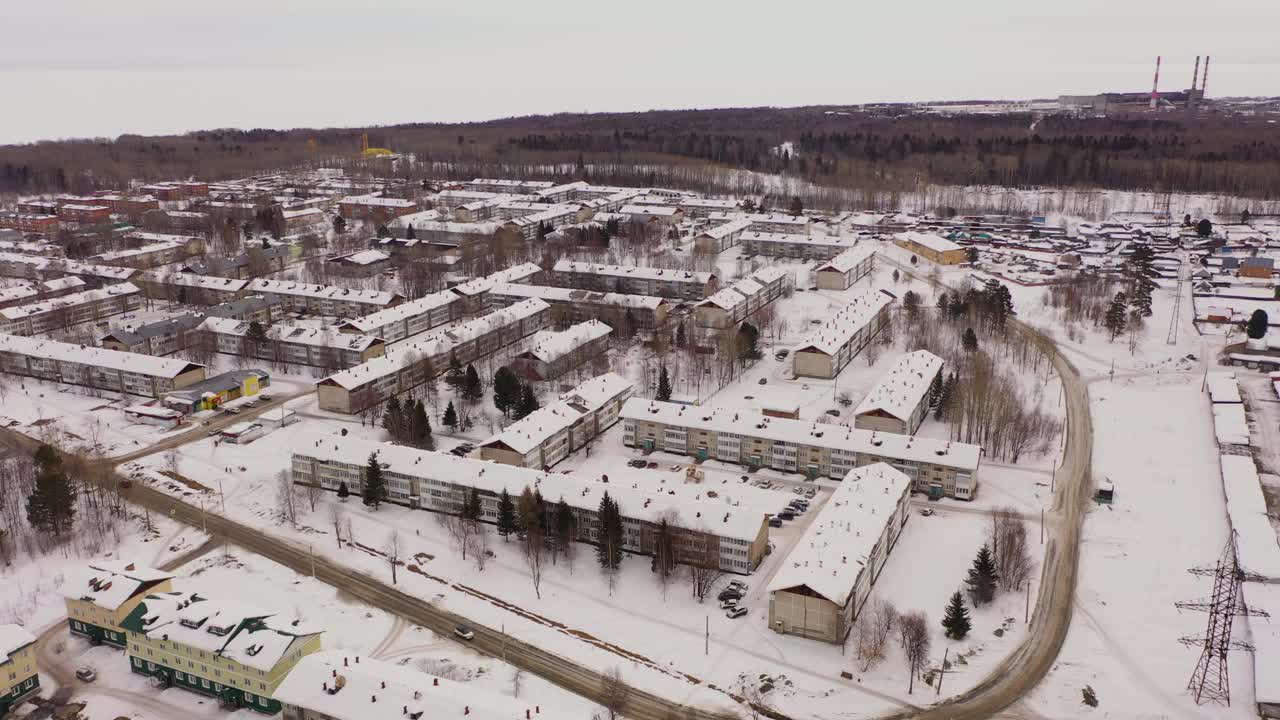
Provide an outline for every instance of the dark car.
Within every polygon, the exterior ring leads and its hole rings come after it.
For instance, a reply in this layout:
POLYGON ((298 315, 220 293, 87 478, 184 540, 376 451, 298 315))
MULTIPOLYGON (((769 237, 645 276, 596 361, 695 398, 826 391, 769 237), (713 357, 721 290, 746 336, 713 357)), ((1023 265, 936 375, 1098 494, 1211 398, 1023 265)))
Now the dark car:
POLYGON ((722 602, 729 599, 738 600, 742 598, 742 594, 736 590, 730 589, 726 589, 718 593, 717 600, 722 602))
POLYGON ((789 510, 785 510, 785 511, 778 513, 777 518, 784 520, 790 521, 795 519, 795 513, 789 510))
POLYGON ((768 523, 771 527, 779 528, 783 526, 783 522, 782 519, 776 517, 770 519, 768 523))
POLYGON ((839 409, 830 409, 826 411, 826 414, 835 417, 839 417, 840 413, 839 409))

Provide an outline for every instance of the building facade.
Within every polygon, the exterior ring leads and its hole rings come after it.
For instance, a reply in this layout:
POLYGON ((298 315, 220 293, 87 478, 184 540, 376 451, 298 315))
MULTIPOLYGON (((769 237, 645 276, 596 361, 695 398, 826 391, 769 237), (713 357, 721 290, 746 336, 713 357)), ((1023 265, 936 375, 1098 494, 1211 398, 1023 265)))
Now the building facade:
POLYGON ((967 251, 961 246, 936 234, 912 231, 897 233, 894 237, 894 243, 899 246, 915 254, 938 264, 947 265, 959 264, 967 261, 967 251))
POLYGON ((903 354, 891 369, 881 378, 855 410, 855 428, 910 435, 915 433, 927 415, 931 405, 930 391, 935 379, 940 378, 944 363, 942 358, 923 350, 903 354))
POLYGON ((16 375, 95 388, 102 390, 158 398, 167 392, 200 382, 206 377, 204 365, 183 361, 78 345, 11 335, 0 335, 0 370, 16 375))
POLYGON ((0 309, 0 332, 16 335, 38 335, 69 328, 82 323, 98 321, 105 318, 136 310, 141 307, 141 290, 132 283, 122 283, 92 290, 88 290, 30 304, 0 309))
POLYGON ((40 690, 40 684, 36 660, 35 644, 36 638, 23 627, 15 624, 0 625, 0 717, 4 716, 40 690))
POLYGON ((148 593, 170 592, 172 575, 134 562, 105 560, 92 562, 81 570, 63 589, 70 633, 86 639, 93 644, 106 644, 121 648, 126 647, 126 632, 121 624, 148 593))
POLYGON ((481 458, 519 467, 547 469, 582 447, 618 421, 623 403, 631 397, 633 388, 630 382, 616 373, 609 373, 586 381, 564 395, 556 402, 540 409, 511 425, 480 446, 481 458))
POLYGON ((551 280, 554 285, 594 291, 657 296, 679 300, 698 301, 706 298, 718 289, 717 277, 711 273, 668 269, 586 263, 569 260, 560 260, 554 267, 551 280))
POLYGON ((891 297, 881 291, 867 290, 855 296, 853 300, 844 306, 815 329, 792 352, 793 374, 798 377, 833 378, 876 336, 888 321, 891 297))
POLYGON ((815 284, 818 289, 841 291, 849 288, 862 278, 867 276, 874 269, 875 245, 864 244, 843 251, 818 267, 814 270, 815 284))

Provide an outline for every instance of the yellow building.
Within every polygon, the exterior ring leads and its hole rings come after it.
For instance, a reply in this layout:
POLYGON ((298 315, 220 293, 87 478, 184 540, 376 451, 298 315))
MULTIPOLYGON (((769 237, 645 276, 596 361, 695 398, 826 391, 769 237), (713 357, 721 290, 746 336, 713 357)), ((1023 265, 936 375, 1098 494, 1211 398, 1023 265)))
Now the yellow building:
POLYGON ((70 632, 87 639, 95 645, 105 643, 124 649, 126 642, 126 633, 121 624, 147 593, 171 591, 171 574, 126 561, 103 561, 88 565, 63 587, 70 632))
POLYGON ((128 635, 127 654, 132 672, 157 679, 164 687, 177 687, 217 698, 225 708, 247 708, 272 715, 282 710, 273 693, 299 659, 321 649, 321 633, 297 620, 286 620, 271 612, 226 599, 212 599, 193 592, 172 592, 147 595, 122 623, 128 635))
POLYGON ((25 698, 39 691, 40 686, 36 662, 34 645, 36 638, 18 624, 0 625, 0 716, 4 716, 9 710, 17 707, 25 698))

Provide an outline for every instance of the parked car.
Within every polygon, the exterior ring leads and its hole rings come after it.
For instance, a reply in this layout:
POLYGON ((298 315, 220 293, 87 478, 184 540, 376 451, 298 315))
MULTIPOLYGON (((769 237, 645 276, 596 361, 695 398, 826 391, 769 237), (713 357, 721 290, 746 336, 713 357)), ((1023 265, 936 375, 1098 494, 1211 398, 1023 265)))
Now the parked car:
POLYGON ((211 436, 210 437, 219 435, 223 431, 219 428, 215 428, 207 431, 207 436, 211 436))
POLYGON ((779 528, 783 526, 783 521, 779 518, 775 517, 770 519, 768 523, 770 527, 779 528))
POLYGON ((810 498, 814 498, 817 492, 816 488, 811 488, 805 492, 805 497, 810 498))
POLYGON ((119 483, 119 488, 122 490, 127 490, 131 488, 133 484, 131 480, 127 479, 122 479, 119 483))
POLYGON ((740 592, 732 589, 726 589, 718 593, 717 600, 722 602, 726 600, 737 600, 741 599, 742 595, 740 592))
POLYGON ((651 461, 646 464, 647 469, 656 469, 659 467, 659 463, 658 463, 654 461, 651 461))
POLYGON ((830 409, 826 411, 827 415, 835 417, 839 417, 841 411, 837 409, 830 409))
POLYGON ((725 610, 737 607, 737 599, 727 599, 720 602, 720 609, 725 610))
POLYGON ((788 509, 778 513, 777 517, 788 521, 795 519, 795 513, 788 509))
POLYGON ((775 352, 775 358, 779 360, 785 359, 789 354, 789 350, 783 349, 775 352))
POLYGON ((761 385, 766 385, 768 381, 767 378, 763 377, 759 379, 758 384, 761 385))
POLYGON ((737 590, 744 593, 749 589, 747 584, 742 581, 737 580, 733 580, 728 583, 728 588, 737 590))
POLYGON ((271 402, 273 399, 273 395, 266 393, 260 393, 259 398, 264 402, 271 402))
POLYGON ((931 516, 934 514, 934 510, 931 508, 925 507, 927 508, 921 508, 920 513, 923 516, 931 516))
POLYGON ((238 407, 233 406, 223 407, 223 412, 231 414, 239 414, 242 410, 238 407))
POLYGON ((629 467, 640 468, 646 468, 646 461, 638 459, 634 459, 628 462, 629 467))
POLYGON ((91 683, 95 681, 97 676, 95 670, 89 667, 81 667, 75 671, 76 678, 81 681, 87 683, 91 683))
POLYGON ((725 611, 726 617, 730 619, 736 619, 744 616, 748 614, 747 608, 743 607, 735 607, 725 611))
POLYGON ((465 640, 470 641, 474 640, 475 635, 473 630, 468 625, 457 625, 454 630, 454 634, 458 637, 465 640))

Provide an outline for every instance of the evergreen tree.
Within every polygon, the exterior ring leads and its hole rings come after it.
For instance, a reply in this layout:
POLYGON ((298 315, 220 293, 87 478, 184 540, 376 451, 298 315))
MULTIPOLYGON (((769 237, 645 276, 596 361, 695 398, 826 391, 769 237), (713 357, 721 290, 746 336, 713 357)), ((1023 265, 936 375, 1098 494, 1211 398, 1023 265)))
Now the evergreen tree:
POLYGON ((960 592, 956 590, 951 597, 950 601, 946 607, 942 624, 946 631, 946 637, 959 640, 964 638, 971 628, 968 610, 965 606, 963 598, 960 592))
POLYGON ((1110 340, 1114 342, 1117 336, 1124 332, 1127 319, 1126 312, 1127 300, 1124 292, 1117 292, 1106 312, 1104 318, 1104 326, 1110 334, 1110 340))
POLYGON ((335 215, 333 218, 332 225, 336 234, 343 234, 346 230, 346 220, 340 215, 335 215))
POLYGON ((929 391, 929 407, 937 407, 942 398, 943 388, 943 373, 939 372, 934 377, 931 383, 929 391))
POLYGON ((482 504, 478 489, 474 487, 470 488, 465 497, 461 515, 464 519, 474 521, 479 521, 482 515, 482 504))
POLYGON ((445 373, 445 383, 455 392, 459 392, 462 388, 466 380, 465 372, 463 368, 455 355, 451 353, 448 368, 445 373))
POLYGON ((258 321, 255 320, 250 323, 245 335, 245 341, 252 349, 252 354, 256 356, 261 348, 269 341, 265 327, 258 321))
MULTIPOLYGON (((977 263, 979 259, 979 250, 975 247, 971 246, 966 249, 966 260, 970 263, 977 263)), ((1033 231, 1033 237, 1035 236, 1034 233, 1038 233, 1038 231, 1033 231)))
POLYGON ((942 292, 938 298, 937 302, 937 306, 942 317, 948 317, 951 303, 951 298, 948 292, 942 292))
POLYGON ((382 467, 376 451, 370 454, 366 467, 363 494, 363 504, 375 509, 386 499, 386 486, 382 467))
POLYGON ((61 458, 54 449, 46 444, 41 444, 34 456, 37 473, 34 486, 27 500, 26 510, 28 522, 35 530, 52 532, 57 536, 70 529, 76 512, 75 492, 62 466, 61 458))
POLYGON ((1261 339, 1267 334, 1269 318, 1265 310, 1257 309, 1252 313, 1247 325, 1247 336, 1252 339, 1261 339))
POLYGON ((575 538, 577 522, 572 510, 563 498, 556 504, 555 527, 558 548, 562 551, 567 551, 568 546, 575 538))
POLYGON ((903 297, 903 307, 909 319, 915 320, 919 317, 921 300, 919 295, 914 291, 908 290, 903 297))
POLYGON ((943 384, 936 407, 934 415, 935 419, 941 421, 945 416, 953 397, 958 380, 956 373, 953 371, 952 373, 943 384))
POLYGON ((1199 221, 1196 226, 1196 233, 1199 238, 1207 238, 1211 236, 1213 227, 1212 223, 1209 219, 1205 218, 1199 221))
POLYGON ((685 323, 681 322, 677 326, 675 337, 675 345, 680 348, 684 348, 687 347, 687 335, 685 323))
POLYGON ((674 535, 672 528, 666 517, 662 517, 660 521, 654 541, 652 567, 653 571, 663 577, 669 576, 674 570, 676 565, 674 535))
POLYGON ((747 360, 757 360, 762 357, 762 353, 759 347, 759 331, 751 322, 744 322, 738 331, 739 360, 745 365, 747 360))
POLYGON ((792 217, 801 215, 803 211, 803 204, 801 200, 798 196, 793 196, 791 200, 789 210, 792 217))
POLYGON ((898 282, 900 278, 900 274, 898 269, 894 269, 891 277, 894 283, 898 282))
POLYGON ((411 223, 406 230, 406 239, 416 239, 416 232, 414 227, 411 223))
POLYGON ((664 402, 669 401, 672 395, 672 390, 666 366, 662 365, 660 371, 655 399, 664 402))
POLYGON ((435 446, 429 417, 424 403, 420 398, 414 405, 412 422, 414 445, 423 449, 434 450, 435 446))
POLYGON ((1240 224, 1248 224, 1251 218, 1251 212, 1247 209, 1243 209, 1240 215, 1240 224))
POLYGON ((513 415, 515 419, 522 419, 539 409, 540 405, 534 392, 532 384, 523 384, 521 388, 521 397, 519 402, 513 415))
POLYGON ((465 378, 462 389, 462 397, 472 404, 480 400, 483 396, 483 387, 478 373, 472 364, 468 364, 465 373, 465 378))
POLYGON ((443 419, 443 423, 447 426, 456 431, 459 422, 453 402, 449 400, 443 419))
POLYGON ((497 511, 497 526, 499 534, 505 538, 517 530, 516 521, 515 506, 509 493, 504 487, 499 497, 497 511))
POLYGON ((519 402, 521 393, 521 385, 519 379, 506 365, 496 371, 493 380, 493 397, 495 407, 508 418, 511 413, 519 402))
POLYGON ((990 548, 985 543, 980 549, 974 560, 966 581, 970 598, 975 607, 989 602, 993 599, 996 589, 996 584, 999 578, 990 548))
POLYGON ((623 536, 623 528, 619 508, 606 491, 599 505, 598 512, 600 527, 597 550, 597 558, 602 568, 615 569, 619 567, 622 558, 623 536))
POLYGON ((965 351, 970 353, 977 352, 979 345, 976 334, 972 328, 967 328, 963 334, 962 339, 962 346, 965 351))
POLYGON ((390 237, 392 235, 386 225, 378 225, 376 232, 376 236, 381 239, 390 237))
POLYGON ((1124 271, 1127 281, 1127 289, 1130 307, 1138 312, 1141 317, 1151 317, 1152 293, 1156 286, 1153 277, 1155 273, 1152 264, 1154 257, 1154 252, 1149 245, 1138 245, 1126 261, 1124 271))
POLYGON ((345 481, 340 482, 337 492, 337 496, 341 501, 345 501, 350 495, 349 487, 345 481))
POLYGON ((386 402, 382 422, 383 427, 388 433, 393 441, 401 442, 405 437, 406 422, 403 409, 397 396, 391 395, 386 402))

